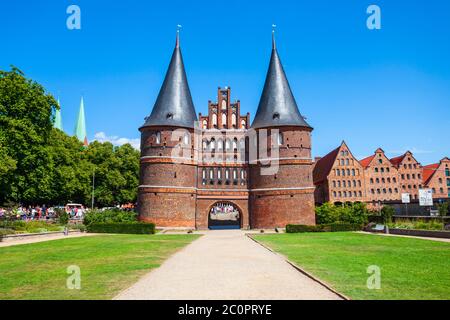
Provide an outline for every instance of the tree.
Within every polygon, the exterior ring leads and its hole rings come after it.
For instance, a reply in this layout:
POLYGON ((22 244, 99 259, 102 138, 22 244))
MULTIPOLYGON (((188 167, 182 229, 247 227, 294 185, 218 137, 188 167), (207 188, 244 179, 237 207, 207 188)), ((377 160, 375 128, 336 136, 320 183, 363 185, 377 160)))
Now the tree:
POLYGON ((7 160, 6 165, 2 163, 2 183, 2 191, 0 195, 0 203, 8 200, 29 202, 40 201, 46 201, 51 194, 51 174, 52 170, 51 163, 47 161, 49 155, 46 147, 52 127, 52 113, 58 107, 56 101, 51 95, 46 93, 43 87, 34 81, 26 79, 19 69, 12 67, 11 71, 0 71, 0 133, 1 153, 7 160))
POLYGON ((54 98, 45 92, 42 86, 31 80, 26 79, 21 71, 13 67, 10 72, 0 71, 0 203, 45 204, 56 204, 63 205, 69 201, 87 205, 91 203, 92 176, 95 169, 95 192, 96 204, 100 206, 109 206, 136 201, 139 176, 139 152, 127 144, 116 148, 109 142, 102 143, 95 141, 86 148, 75 137, 71 137, 58 129, 52 128, 53 114, 58 107, 54 98))
POLYGON ((395 209, 392 206, 386 205, 385 204, 381 210, 381 216, 382 216, 385 223, 391 223, 392 221, 392 217, 393 217, 395 213, 395 209))

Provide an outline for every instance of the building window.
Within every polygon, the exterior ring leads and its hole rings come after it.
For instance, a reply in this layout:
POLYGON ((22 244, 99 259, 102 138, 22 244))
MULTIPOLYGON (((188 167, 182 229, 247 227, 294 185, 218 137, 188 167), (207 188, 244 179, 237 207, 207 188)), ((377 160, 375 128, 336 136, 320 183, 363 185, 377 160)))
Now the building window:
POLYGON ((221 182, 222 178, 222 170, 220 169, 218 169, 217 174, 218 181, 221 182))
POLYGON ((241 120, 241 128, 244 129, 246 128, 246 121, 245 120, 241 120))
POLYGON ((156 144, 160 144, 161 142, 161 132, 157 131, 159 132, 156 132, 156 144))
POLYGON ((280 147, 281 144, 282 146, 284 142, 283 135, 281 132, 279 132, 277 138, 277 142, 280 147))
POLYGON ((370 178, 370 183, 373 184, 374 183, 374 179, 372 178, 370 178))
POLYGON ((342 181, 342 184, 345 189, 346 185, 346 181, 344 181, 346 180, 342 181))
POLYGON ((187 133, 185 133, 183 139, 184 145, 189 145, 190 143, 190 135, 187 133))
POLYGON ((446 176, 449 177, 450 177, 450 169, 448 168, 446 168, 445 171, 446 176))
POLYGON ((214 127, 217 127, 217 114, 214 113, 212 116, 212 122, 214 127))
POLYGON ((338 168, 336 171, 335 169, 336 175, 336 176, 340 176, 340 171, 338 168))
POLYGON ((336 188, 336 181, 332 181, 333 188, 336 188))
POLYGON ((203 120, 203 129, 207 129, 207 120, 203 120))
POLYGON ((376 174, 377 173, 379 172, 379 169, 377 168, 374 169, 376 174))
POLYGON ((349 166, 349 159, 346 159, 345 161, 347 166, 348 164, 349 166))
POLYGON ((355 176, 356 174, 355 169, 352 169, 352 176, 355 176))
POLYGON ((337 195, 336 191, 333 191, 333 197, 336 197, 337 195))
POLYGON ((237 145, 238 141, 237 138, 234 138, 233 141, 233 150, 237 150, 237 145))
POLYGON ((363 192, 359 191, 359 197, 362 197, 362 193, 363 192))
POLYGON ((222 125, 225 127, 227 127, 227 120, 226 115, 224 112, 222 115, 222 125))
POLYGON ((228 139, 227 138, 225 144, 225 148, 228 152, 230 150, 231 146, 231 141, 228 139))
POLYGON ((232 117, 232 126, 235 128, 237 124, 237 121, 236 116, 233 112, 232 117))

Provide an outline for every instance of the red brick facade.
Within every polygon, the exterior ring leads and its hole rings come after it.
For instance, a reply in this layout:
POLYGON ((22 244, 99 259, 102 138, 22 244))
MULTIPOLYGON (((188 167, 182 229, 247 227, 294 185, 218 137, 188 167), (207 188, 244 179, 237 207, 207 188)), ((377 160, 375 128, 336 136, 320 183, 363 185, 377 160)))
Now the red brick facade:
POLYGON ((208 102, 209 115, 199 117, 200 130, 191 130, 163 127, 142 127, 141 154, 142 152, 139 200, 140 219, 157 223, 157 227, 182 227, 204 229, 210 227, 210 211, 218 203, 231 205, 240 212, 239 226, 243 229, 285 227, 287 223, 315 224, 311 150, 311 128, 291 127, 270 128, 254 131, 249 128, 250 114, 240 115, 240 101, 231 102, 231 88, 218 88, 218 103, 208 102), (267 152, 260 152, 259 146, 263 144, 267 146, 267 152), (255 159, 250 161, 254 153, 255 159))
POLYGON ((344 141, 339 147, 322 158, 317 158, 314 165, 315 203, 320 204, 327 202, 335 203, 358 202, 368 203, 371 208, 378 208, 380 204, 387 202, 401 202, 403 193, 409 193, 411 201, 418 201, 420 189, 429 188, 433 190, 433 197, 437 199, 450 198, 450 160, 446 157, 439 163, 422 167, 409 150, 401 156, 389 159, 381 148, 377 149, 374 154, 358 161, 353 155, 344 141))

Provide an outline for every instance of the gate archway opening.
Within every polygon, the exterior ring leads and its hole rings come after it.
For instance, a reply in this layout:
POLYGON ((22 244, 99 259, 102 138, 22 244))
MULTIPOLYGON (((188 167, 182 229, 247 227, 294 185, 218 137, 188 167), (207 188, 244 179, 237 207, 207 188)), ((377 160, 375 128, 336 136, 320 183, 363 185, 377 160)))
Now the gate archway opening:
POLYGON ((208 215, 208 228, 212 230, 237 229, 241 229, 242 213, 238 206, 231 202, 223 201, 219 201, 210 207, 208 215))

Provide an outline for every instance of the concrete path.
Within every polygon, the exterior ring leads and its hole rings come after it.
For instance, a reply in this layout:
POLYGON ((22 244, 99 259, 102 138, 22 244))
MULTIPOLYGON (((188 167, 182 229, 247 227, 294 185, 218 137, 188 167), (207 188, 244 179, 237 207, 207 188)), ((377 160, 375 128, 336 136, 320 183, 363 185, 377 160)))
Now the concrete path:
POLYGON ((134 299, 139 300, 168 299, 217 300, 269 299, 341 299, 337 295, 301 273, 295 269, 279 256, 266 249, 247 237, 243 231, 237 230, 215 231, 207 232, 201 237, 171 257, 159 268, 146 275, 133 286, 119 294, 115 299, 126 300, 134 299))
POLYGON ((61 233, 57 234, 54 234, 42 235, 38 237, 25 237, 17 239, 9 239, 5 241, 0 242, 0 247, 8 247, 10 246, 26 244, 42 242, 60 239, 72 238, 90 236, 96 235, 97 234, 93 234, 77 232, 75 233, 70 233, 70 234, 66 236, 61 233))

